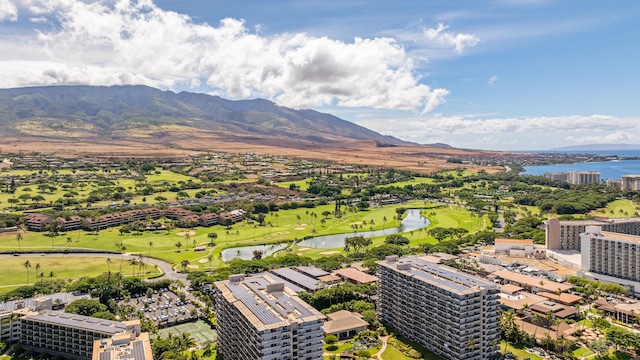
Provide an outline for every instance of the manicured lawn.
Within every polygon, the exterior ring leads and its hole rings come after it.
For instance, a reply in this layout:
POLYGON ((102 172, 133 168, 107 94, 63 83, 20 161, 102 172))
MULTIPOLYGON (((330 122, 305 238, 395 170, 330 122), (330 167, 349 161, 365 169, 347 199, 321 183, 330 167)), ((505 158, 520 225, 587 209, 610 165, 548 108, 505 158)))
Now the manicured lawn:
POLYGON ((593 352, 589 349, 585 347, 581 347, 573 351, 573 355, 579 358, 582 357, 588 356, 593 354, 593 352))
POLYGON ((393 183, 392 183, 386 186, 392 186, 403 187, 409 185, 428 184, 432 184, 436 183, 435 179, 423 177, 417 177, 411 180, 393 183))
MULTIPOLYGON (((397 340, 410 346, 417 351, 422 355, 421 359, 434 360, 441 360, 442 358, 435 354, 430 352, 420 345, 409 340, 403 337, 398 335, 393 335, 397 340)), ((398 349, 390 344, 388 344, 386 349, 381 356, 383 360, 407 360, 412 358, 405 355, 398 349)))
MULTIPOLYGON (((507 346, 507 353, 513 353, 516 358, 518 359, 522 359, 529 358, 533 360, 540 360, 544 359, 537 355, 529 353, 523 348, 517 348, 513 346, 509 343, 507 346)), ((505 345, 505 341, 501 341, 499 352, 504 354, 505 345)))
POLYGON ((608 216, 606 217, 617 218, 633 217, 637 216, 639 211, 636 206, 631 200, 621 199, 612 202, 608 204, 606 208, 597 210, 591 212, 591 215, 608 216))
MULTIPOLYGON (((29 285, 37 281, 42 281, 46 282, 52 279, 48 276, 52 270, 54 274, 53 279, 76 279, 85 276, 96 276, 106 272, 110 269, 113 272, 117 272, 120 267, 120 257, 116 255, 111 257, 111 265, 107 264, 106 257, 86 257, 67 255, 30 256, 23 255, 5 258, 2 257, 3 269, 0 273, 0 292, 4 293, 14 289, 27 283, 27 270, 23 265, 28 260, 31 266, 29 269, 29 285), (36 277, 36 265, 40 263, 40 269, 38 273, 43 272, 44 278, 36 277)), ((131 273, 131 267, 127 261, 124 261, 122 265, 122 271, 125 276, 131 273)), ((148 269, 151 273, 158 273, 153 266, 148 269)))
POLYGON ((305 179, 294 181, 279 182, 275 183, 278 187, 289 189, 291 184, 295 184, 300 190, 305 191, 309 188, 309 183, 310 179, 306 178, 308 179, 305 179))
POLYGON ((335 345, 339 345, 337 349, 333 351, 329 351, 328 352, 327 347, 331 345, 324 345, 322 350, 326 353, 335 354, 339 354, 353 347, 352 342, 352 340, 348 340, 346 341, 341 341, 335 344, 335 345))

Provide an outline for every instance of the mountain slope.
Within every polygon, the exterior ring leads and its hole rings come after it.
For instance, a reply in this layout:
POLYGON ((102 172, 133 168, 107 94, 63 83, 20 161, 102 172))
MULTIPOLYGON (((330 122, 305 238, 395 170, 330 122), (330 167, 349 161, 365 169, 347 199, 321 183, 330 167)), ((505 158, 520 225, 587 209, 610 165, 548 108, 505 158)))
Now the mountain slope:
POLYGON ((169 141, 174 136, 187 136, 192 133, 201 136, 230 136, 261 139, 285 138, 294 141, 321 143, 351 140, 373 140, 384 145, 399 145, 407 143, 395 138, 383 135, 334 116, 310 110, 296 110, 280 106, 263 99, 233 101, 214 96, 187 92, 175 93, 142 86, 114 86, 110 87, 74 86, 51 86, 0 90, 0 130, 15 137, 34 136, 48 138, 117 139, 135 139, 139 141, 165 139, 169 141))

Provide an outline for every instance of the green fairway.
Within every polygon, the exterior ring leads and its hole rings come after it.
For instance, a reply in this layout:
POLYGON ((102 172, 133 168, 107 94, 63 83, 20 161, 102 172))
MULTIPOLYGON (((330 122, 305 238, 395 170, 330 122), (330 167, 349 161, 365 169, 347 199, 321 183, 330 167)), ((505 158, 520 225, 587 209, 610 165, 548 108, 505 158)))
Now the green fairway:
MULTIPOLYGON (((176 229, 169 231, 144 232, 140 235, 128 234, 121 234, 117 228, 108 228, 96 233, 79 230, 60 234, 54 238, 46 237, 45 233, 33 232, 26 232, 19 244, 15 233, 0 233, 0 250, 29 250, 81 248, 90 249, 117 250, 116 243, 122 243, 128 253, 140 253, 161 259, 176 265, 183 260, 188 260, 190 269, 206 269, 210 266, 214 267, 221 266, 218 254, 225 248, 247 245, 261 244, 302 239, 306 236, 314 236, 372 230, 395 227, 399 225, 401 219, 397 218, 396 207, 423 208, 422 214, 431 221, 430 227, 462 227, 472 232, 482 229, 486 221, 482 218, 474 217, 467 209, 446 205, 436 205, 418 201, 408 203, 370 209, 365 211, 346 212, 339 218, 325 212, 333 212, 335 205, 326 205, 313 208, 302 208, 273 212, 266 215, 265 226, 260 226, 255 221, 245 220, 230 227, 216 226, 207 228, 199 227, 192 229, 176 229), (208 247, 210 240, 206 235, 214 232, 218 235, 213 250, 208 247), (193 252, 194 244, 207 246, 207 252, 193 252), (211 263, 206 257, 212 255, 211 263)), ((404 234, 410 239, 413 245, 438 242, 427 234, 427 230, 423 229, 404 234)), ((306 256, 319 257, 328 249, 313 249, 305 252, 306 256)), ((384 237, 373 238, 374 244, 383 244, 384 237)))
MULTIPOLYGON (((30 256, 23 255, 1 258, 5 269, 0 272, 0 292, 5 293, 16 288, 27 284, 27 269, 24 265, 28 260, 30 264, 29 273, 29 284, 33 284, 40 281, 48 282, 52 279, 61 279, 65 280, 72 279, 77 279, 84 276, 96 276, 108 271, 115 272, 119 271, 120 265, 120 257, 116 255, 109 257, 110 265, 107 261, 107 257, 87 257, 68 255, 60 255, 30 256), (44 278, 36 275, 43 272, 44 278), (53 278, 49 277, 52 270, 54 274, 53 278), (36 268, 39 263, 40 269, 36 272, 36 268)), ((122 271, 125 276, 130 273, 131 267, 127 261, 122 262, 122 271)), ((157 273, 155 268, 151 267, 147 270, 153 273, 157 273)))
POLYGON ((640 208, 636 205, 630 200, 621 199, 612 202, 608 204, 606 208, 597 210, 591 212, 591 215, 598 216, 606 216, 612 218, 618 218, 635 217, 639 215, 640 208))

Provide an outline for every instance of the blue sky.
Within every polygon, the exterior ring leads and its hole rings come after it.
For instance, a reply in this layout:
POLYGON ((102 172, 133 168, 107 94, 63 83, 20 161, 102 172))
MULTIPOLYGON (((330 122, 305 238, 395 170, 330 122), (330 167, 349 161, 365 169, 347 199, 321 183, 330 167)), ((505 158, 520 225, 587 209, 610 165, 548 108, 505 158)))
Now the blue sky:
POLYGON ((69 84, 115 85, 124 84, 144 84, 164 89, 210 93, 233 99, 262 97, 293 108, 311 108, 336 115, 385 134, 420 143, 443 142, 457 147, 502 150, 533 150, 592 143, 640 143, 640 111, 638 107, 640 28, 640 2, 524 0, 466 1, 313 1, 97 0, 0 0, 0 87, 69 84))

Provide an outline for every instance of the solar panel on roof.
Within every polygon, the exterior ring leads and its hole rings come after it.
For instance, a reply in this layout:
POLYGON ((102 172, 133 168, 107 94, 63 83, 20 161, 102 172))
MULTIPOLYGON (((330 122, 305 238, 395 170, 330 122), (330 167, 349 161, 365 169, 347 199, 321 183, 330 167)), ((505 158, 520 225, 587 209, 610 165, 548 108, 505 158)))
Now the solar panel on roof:
POLYGON ((144 360, 146 359, 146 355, 144 349, 144 344, 142 340, 137 340, 132 343, 133 351, 133 358, 136 360, 144 360))
POLYGON ((99 354, 99 360, 109 360, 111 359, 111 355, 112 351, 110 349, 99 354))

